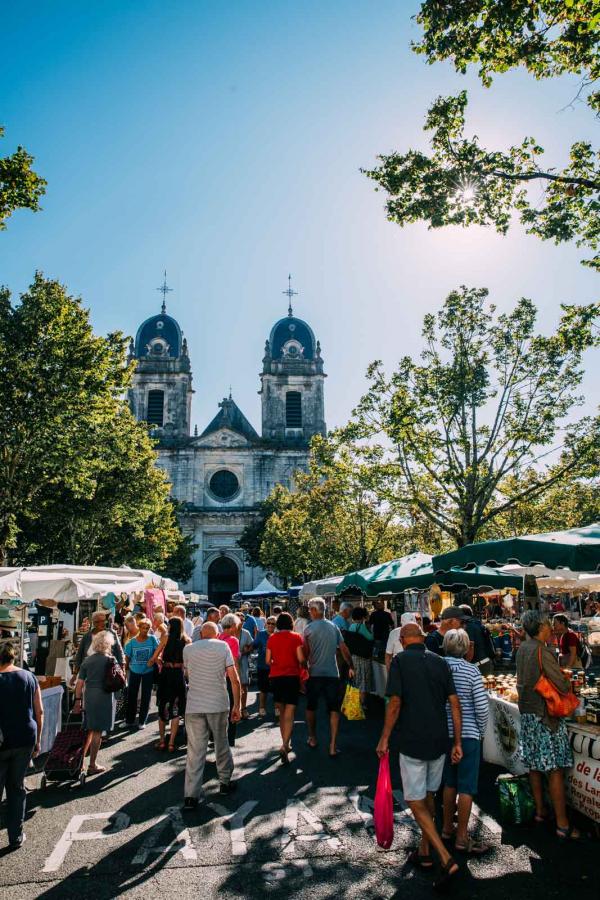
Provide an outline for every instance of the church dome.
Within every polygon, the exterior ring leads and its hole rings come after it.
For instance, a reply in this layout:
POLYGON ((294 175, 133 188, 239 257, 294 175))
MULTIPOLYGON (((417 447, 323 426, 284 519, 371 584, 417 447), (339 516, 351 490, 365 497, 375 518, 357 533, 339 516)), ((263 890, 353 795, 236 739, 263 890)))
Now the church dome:
POLYGON ((177 321, 165 313, 161 313, 145 320, 138 330, 135 342, 135 358, 153 357, 160 358, 177 358, 181 356, 182 348, 182 332, 177 321))
POLYGON ((275 324, 271 332, 269 342, 272 359, 279 359, 283 357, 311 360, 315 358, 316 344, 314 333, 308 324, 302 320, 292 315, 280 320, 275 324))

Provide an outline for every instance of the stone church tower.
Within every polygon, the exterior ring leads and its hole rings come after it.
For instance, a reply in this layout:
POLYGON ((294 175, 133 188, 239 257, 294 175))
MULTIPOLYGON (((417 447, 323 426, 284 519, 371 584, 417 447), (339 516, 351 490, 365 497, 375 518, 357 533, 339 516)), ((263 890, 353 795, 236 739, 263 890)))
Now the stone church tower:
MULTIPOLYGON (((325 434, 323 362, 319 343, 308 323, 294 316, 290 303, 287 317, 274 324, 265 346, 261 379, 262 427, 260 435, 230 396, 218 404, 218 412, 201 433, 190 434, 192 387, 192 373, 186 343, 178 323, 166 313, 164 300, 161 313, 146 320, 140 327, 129 354, 137 365, 128 399, 136 417, 153 425, 158 444, 159 465, 167 471, 175 500, 182 504, 181 525, 197 544, 195 573, 187 588, 207 595, 215 603, 225 602, 238 590, 252 590, 266 573, 248 566, 237 541, 245 527, 257 516, 261 504, 278 482, 293 489, 295 472, 308 469, 310 439, 317 434, 325 434)), ((289 284, 286 293, 290 301, 294 293, 289 284)), ((165 283, 161 289, 164 298, 168 290, 165 283)))

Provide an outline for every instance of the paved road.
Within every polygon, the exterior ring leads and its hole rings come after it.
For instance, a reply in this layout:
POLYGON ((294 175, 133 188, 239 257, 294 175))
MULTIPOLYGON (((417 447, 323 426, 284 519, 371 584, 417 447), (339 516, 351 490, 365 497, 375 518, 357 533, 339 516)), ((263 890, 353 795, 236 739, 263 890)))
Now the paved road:
MULTIPOLYGON (((101 761, 111 767, 108 773, 90 779, 84 788, 50 786, 44 793, 38 789, 39 775, 30 777, 28 840, 21 852, 0 856, 0 898, 8 900, 74 900, 114 898, 240 898, 389 898, 410 896, 412 900, 431 897, 431 877, 406 866, 407 849, 414 845, 414 823, 403 803, 401 791, 396 792, 396 835, 391 851, 379 851, 373 837, 370 801, 374 794, 377 764, 373 751, 381 723, 379 711, 364 723, 342 723, 340 746, 346 752, 331 762, 322 746, 314 752, 307 748, 305 727, 297 716, 296 752, 288 769, 281 766, 276 753, 278 732, 272 719, 262 722, 255 717, 242 724, 235 754, 239 790, 230 797, 220 797, 212 755, 206 771, 206 803, 193 814, 181 814, 185 753, 159 754, 153 747, 157 734, 156 720, 144 731, 113 738, 101 751, 101 761)), ((498 770, 484 766, 478 812, 478 832, 495 846, 485 860, 467 861, 452 893, 456 898, 484 897, 488 900, 518 900, 532 897, 597 899, 597 841, 564 848, 549 834, 530 828, 500 829, 493 783, 498 770)), ((400 786, 397 769, 393 781, 400 786)))

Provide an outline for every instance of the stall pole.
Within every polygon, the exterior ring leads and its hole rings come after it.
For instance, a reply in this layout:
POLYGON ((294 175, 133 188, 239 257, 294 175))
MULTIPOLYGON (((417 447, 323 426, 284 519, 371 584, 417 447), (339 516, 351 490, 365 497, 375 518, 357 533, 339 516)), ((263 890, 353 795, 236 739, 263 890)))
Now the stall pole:
POLYGON ((25 662, 25 631, 26 611, 26 607, 24 604, 21 610, 21 623, 20 646, 20 653, 21 667, 23 667, 25 662))

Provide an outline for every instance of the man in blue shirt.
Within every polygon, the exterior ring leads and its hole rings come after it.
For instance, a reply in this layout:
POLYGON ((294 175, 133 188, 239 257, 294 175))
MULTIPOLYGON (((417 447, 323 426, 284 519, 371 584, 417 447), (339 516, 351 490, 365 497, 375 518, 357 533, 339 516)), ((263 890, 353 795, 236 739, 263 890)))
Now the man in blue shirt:
POLYGON ((351 623, 351 616, 353 605, 351 602, 345 601, 340 604, 340 610, 338 614, 331 619, 332 623, 338 627, 341 631, 348 630, 351 623))

